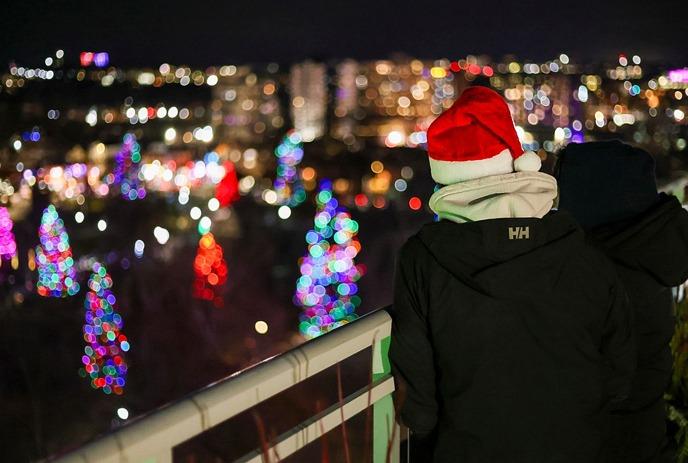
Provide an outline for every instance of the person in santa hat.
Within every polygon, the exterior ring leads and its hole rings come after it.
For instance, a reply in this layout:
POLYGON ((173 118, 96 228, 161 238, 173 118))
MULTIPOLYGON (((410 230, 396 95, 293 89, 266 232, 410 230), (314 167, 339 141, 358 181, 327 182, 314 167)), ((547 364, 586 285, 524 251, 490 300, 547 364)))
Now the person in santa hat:
POLYGON ((557 193, 556 179, 539 171, 540 157, 522 149, 506 102, 494 91, 483 86, 467 88, 450 109, 437 118, 428 130, 428 151, 432 178, 442 186, 432 195, 429 204, 440 220, 423 226, 400 250, 396 269, 390 356, 399 390, 400 420, 412 431, 411 448, 415 462, 585 463, 599 461, 610 409, 627 396, 635 359, 629 310, 624 291, 610 262, 600 253, 586 244, 583 232, 569 214, 550 210, 557 193))

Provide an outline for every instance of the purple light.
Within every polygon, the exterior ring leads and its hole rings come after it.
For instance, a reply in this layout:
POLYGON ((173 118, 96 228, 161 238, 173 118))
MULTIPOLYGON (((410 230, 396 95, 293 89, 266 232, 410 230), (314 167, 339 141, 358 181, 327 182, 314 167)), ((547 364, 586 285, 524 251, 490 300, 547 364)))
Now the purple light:
POLYGON ((669 71, 668 77, 671 82, 678 83, 688 83, 688 68, 684 68, 682 69, 678 69, 669 71))
POLYGON ((5 207, 0 207, 0 258, 8 260, 16 256, 17 254, 17 249, 14 235, 12 231, 13 223, 9 215, 8 209, 5 207))
POLYGON ((109 54, 106 52, 99 52, 94 55, 93 61, 96 67, 101 68, 106 67, 109 63, 109 54))
POLYGON ((578 132, 572 135, 571 140, 572 143, 583 143, 584 141, 584 136, 582 133, 578 132))

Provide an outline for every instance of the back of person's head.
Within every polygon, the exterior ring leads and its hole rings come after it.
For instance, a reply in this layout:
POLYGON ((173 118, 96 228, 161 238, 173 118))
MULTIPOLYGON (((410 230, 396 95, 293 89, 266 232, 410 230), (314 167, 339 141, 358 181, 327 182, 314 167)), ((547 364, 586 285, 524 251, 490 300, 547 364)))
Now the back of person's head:
POLYGON ((604 225, 626 220, 643 213, 657 202, 658 196, 655 175, 655 163, 653 157, 646 151, 616 140, 567 145, 560 153, 554 174, 557 179, 559 188, 559 209, 570 212, 585 230, 589 230, 604 225))

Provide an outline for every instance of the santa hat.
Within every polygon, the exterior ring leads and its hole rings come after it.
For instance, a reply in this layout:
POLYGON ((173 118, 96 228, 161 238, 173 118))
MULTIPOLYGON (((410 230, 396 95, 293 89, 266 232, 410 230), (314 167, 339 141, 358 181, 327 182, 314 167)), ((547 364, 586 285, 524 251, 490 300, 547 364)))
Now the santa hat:
POLYGON ((541 159, 532 151, 523 152, 508 106, 502 97, 494 91, 485 87, 470 87, 464 91, 451 108, 439 116, 430 126, 427 133, 429 158, 432 178, 438 183, 447 185, 482 177, 510 173, 514 171, 538 171, 541 166, 541 159))

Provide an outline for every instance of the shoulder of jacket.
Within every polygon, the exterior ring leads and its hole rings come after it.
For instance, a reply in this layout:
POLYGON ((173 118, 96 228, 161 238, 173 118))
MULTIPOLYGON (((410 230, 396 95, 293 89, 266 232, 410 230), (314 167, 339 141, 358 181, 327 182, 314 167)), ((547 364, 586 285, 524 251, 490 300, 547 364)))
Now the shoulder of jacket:
POLYGON ((414 234, 402 245, 397 255, 396 262, 398 267, 417 274, 424 273, 423 269, 427 269, 428 261, 430 257, 430 252, 418 234, 414 234))
POLYGON ((421 232, 419 232, 411 236, 410 236, 402 246, 399 252, 399 257, 417 257, 419 254, 428 252, 426 246, 420 236, 419 236, 421 232))

